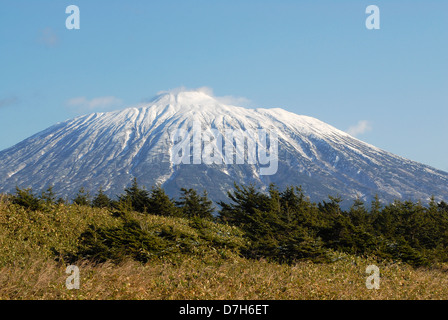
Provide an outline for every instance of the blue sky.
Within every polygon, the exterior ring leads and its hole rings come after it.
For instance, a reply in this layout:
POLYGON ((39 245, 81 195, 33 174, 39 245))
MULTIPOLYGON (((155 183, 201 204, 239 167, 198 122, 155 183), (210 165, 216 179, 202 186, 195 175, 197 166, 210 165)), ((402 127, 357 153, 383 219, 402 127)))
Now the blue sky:
POLYGON ((148 100, 158 92, 183 86, 189 88, 210 87, 216 96, 231 96, 251 107, 280 107, 293 112, 318 118, 340 129, 354 133, 360 139, 398 155, 448 171, 448 1, 434 1, 359 0, 345 1, 228 0, 200 1, 184 0, 174 1, 38 0, 0 0, 0 151, 53 124, 84 113, 118 109, 148 100), (380 30, 369 30, 365 27, 366 7, 373 4, 380 8, 380 30), (68 30, 65 25, 67 5, 76 4, 80 10, 80 30, 68 30))

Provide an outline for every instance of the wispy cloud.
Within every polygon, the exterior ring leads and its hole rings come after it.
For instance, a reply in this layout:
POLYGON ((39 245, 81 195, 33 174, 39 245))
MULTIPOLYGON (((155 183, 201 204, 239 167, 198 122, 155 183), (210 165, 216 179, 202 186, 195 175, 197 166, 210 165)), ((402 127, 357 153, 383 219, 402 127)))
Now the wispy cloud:
POLYGON ((48 47, 53 47, 59 44, 59 38, 55 31, 51 28, 48 27, 42 30, 41 29, 39 36, 38 41, 42 44, 48 47))
POLYGON ((230 105, 243 106, 248 106, 252 104, 252 101, 248 98, 229 95, 223 96, 216 96, 214 93, 212 88, 204 86, 197 89, 195 90, 202 92, 203 92, 213 97, 220 102, 224 104, 230 105))
POLYGON ((0 108, 10 106, 15 104, 18 103, 19 99, 15 96, 10 96, 12 97, 0 98, 0 108))
POLYGON ((177 88, 176 88, 165 91, 158 92, 157 94, 170 93, 176 94, 180 92, 187 91, 192 91, 201 92, 206 94, 212 97, 221 103, 228 105, 243 106, 252 106, 252 101, 244 97, 230 96, 232 95, 222 96, 216 96, 214 93, 212 88, 205 86, 193 89, 190 89, 182 86, 177 88))
POLYGON ((104 97, 98 97, 90 99, 90 100, 84 97, 78 97, 72 98, 66 101, 66 105, 71 109, 78 112, 104 111, 119 107, 122 103, 122 100, 116 97, 112 96, 106 96, 104 97))
POLYGON ((348 128, 347 133, 355 137, 356 137, 372 130, 372 127, 370 122, 366 120, 359 120, 357 124, 352 126, 348 128))

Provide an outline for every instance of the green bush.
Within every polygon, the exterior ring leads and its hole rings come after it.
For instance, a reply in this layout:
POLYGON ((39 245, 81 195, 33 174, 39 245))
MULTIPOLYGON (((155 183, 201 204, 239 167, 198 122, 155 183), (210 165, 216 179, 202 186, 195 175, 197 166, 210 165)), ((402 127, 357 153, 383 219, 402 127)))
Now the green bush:
POLYGON ((12 203, 17 204, 23 207, 34 211, 43 209, 43 201, 34 195, 31 188, 23 189, 19 189, 17 186, 15 195, 11 196, 12 203))
POLYGON ((238 231, 231 234, 228 230, 233 228, 222 226, 212 226, 213 223, 197 218, 191 222, 181 218, 162 218, 166 222, 162 224, 148 222, 149 215, 133 215, 123 214, 115 218, 122 221, 119 226, 110 228, 96 227, 92 224, 80 236, 78 240, 79 245, 73 253, 66 253, 64 258, 69 261, 86 260, 100 263, 107 261, 120 262, 126 259, 131 259, 145 263, 154 258, 173 257, 183 254, 200 255, 204 253, 213 253, 220 250, 229 251, 237 254, 244 244, 238 231), (177 226, 176 221, 182 222, 177 226), (222 236, 224 232, 228 236, 222 236))
POLYGON ((0 202, 3 209, 0 221, 0 254, 4 254, 2 262, 13 256, 20 257, 22 253, 37 250, 47 253, 53 247, 53 255, 73 259, 87 259, 97 261, 120 261, 128 258, 143 262, 155 258, 180 255, 239 254, 252 259, 264 259, 285 263, 294 263, 299 260, 326 261, 336 252, 359 256, 371 256, 387 260, 402 261, 414 266, 428 266, 448 261, 448 205, 443 201, 437 203, 433 198, 426 207, 419 202, 397 201, 382 206, 377 196, 368 209, 362 200, 356 199, 350 209, 344 211, 340 205, 342 198, 332 197, 319 203, 312 203, 299 187, 289 187, 282 191, 272 184, 267 192, 262 192, 253 186, 235 186, 234 191, 227 193, 231 202, 220 202, 219 217, 213 217, 214 208, 206 193, 199 195, 194 189, 182 189, 179 201, 171 200, 161 187, 154 187, 150 193, 139 187, 135 178, 133 183, 117 201, 112 201, 100 190, 93 202, 93 207, 108 208, 103 210, 90 207, 90 200, 85 190, 81 189, 73 206, 57 203, 51 186, 38 197, 29 189, 16 189, 16 193, 7 197, 8 201, 0 202), (61 223, 77 225, 73 232, 61 223))
POLYGON ((85 259, 97 262, 113 261, 118 262, 124 260, 127 256, 139 261, 146 262, 152 257, 157 256, 161 256, 162 252, 166 249, 166 243, 159 237, 150 233, 143 231, 138 222, 134 220, 129 219, 121 226, 114 228, 97 228, 91 224, 80 237, 80 244, 77 253, 68 259, 73 260, 85 259))

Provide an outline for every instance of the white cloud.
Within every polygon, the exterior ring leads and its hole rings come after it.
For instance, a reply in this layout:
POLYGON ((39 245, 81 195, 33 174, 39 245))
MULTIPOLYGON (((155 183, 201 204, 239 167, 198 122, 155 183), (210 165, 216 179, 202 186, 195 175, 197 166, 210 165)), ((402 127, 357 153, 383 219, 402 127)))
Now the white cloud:
POLYGON ((221 103, 228 105, 243 106, 249 106, 253 103, 248 99, 244 97, 238 97, 229 95, 225 96, 215 96, 215 95, 212 88, 205 86, 194 89, 189 89, 183 86, 180 87, 165 91, 161 91, 157 93, 159 95, 165 93, 170 93, 175 94, 186 91, 192 91, 201 92, 206 94, 212 97, 221 103))
POLYGON ((365 120, 359 120, 357 124, 348 128, 347 133, 355 137, 365 133, 372 130, 372 127, 369 121, 365 120))
POLYGON ((228 105, 243 106, 243 107, 246 106, 247 107, 252 105, 252 101, 251 100, 244 97, 238 97, 227 95, 229 96, 216 97, 217 100, 224 104, 228 105))
POLYGON ((118 107, 122 104, 122 100, 113 96, 107 96, 103 97, 97 97, 89 100, 84 97, 77 97, 67 100, 66 104, 69 108, 79 112, 94 111, 101 111, 110 110, 118 107))
POLYGON ((238 97, 229 95, 225 96, 215 96, 213 92, 213 89, 209 87, 201 87, 195 90, 201 92, 213 97, 220 102, 224 104, 230 105, 243 106, 247 106, 251 105, 252 101, 244 97, 238 97))

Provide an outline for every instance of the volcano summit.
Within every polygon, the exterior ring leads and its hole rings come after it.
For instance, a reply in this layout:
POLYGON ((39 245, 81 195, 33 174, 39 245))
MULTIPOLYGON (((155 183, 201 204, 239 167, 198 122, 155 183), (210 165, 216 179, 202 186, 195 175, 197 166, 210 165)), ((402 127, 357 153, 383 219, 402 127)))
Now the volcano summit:
POLYGON ((59 123, 26 139, 14 146, 0 152, 0 192, 13 192, 16 186, 21 188, 32 187, 36 192, 53 185, 59 196, 71 197, 82 187, 95 193, 100 187, 111 196, 119 195, 134 177, 138 179, 139 184, 148 187, 160 183, 170 196, 177 196, 180 188, 206 189, 211 199, 217 201, 226 199, 226 192, 233 189, 234 182, 241 184, 253 183, 263 189, 273 182, 281 188, 292 185, 300 186, 313 201, 325 200, 329 195, 340 196, 345 200, 359 198, 368 202, 376 195, 387 202, 395 199, 427 201, 432 195, 437 199, 448 199, 448 173, 395 155, 361 141, 315 118, 295 114, 279 108, 271 109, 249 109, 225 104, 209 94, 199 91, 182 91, 175 93, 163 93, 145 105, 113 112, 89 114, 59 123), (265 168, 275 168, 268 174, 262 174, 265 168), (195 137, 195 130, 202 133, 195 137))

